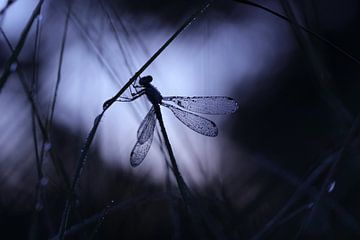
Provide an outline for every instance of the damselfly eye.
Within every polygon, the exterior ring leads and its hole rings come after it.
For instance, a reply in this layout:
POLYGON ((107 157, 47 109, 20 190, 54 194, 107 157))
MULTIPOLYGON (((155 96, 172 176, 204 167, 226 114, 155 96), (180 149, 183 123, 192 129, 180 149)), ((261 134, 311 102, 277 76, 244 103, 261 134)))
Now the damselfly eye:
POLYGON ((140 77, 139 83, 140 85, 144 85, 149 83, 152 82, 153 79, 152 76, 149 75, 141 78, 140 77))

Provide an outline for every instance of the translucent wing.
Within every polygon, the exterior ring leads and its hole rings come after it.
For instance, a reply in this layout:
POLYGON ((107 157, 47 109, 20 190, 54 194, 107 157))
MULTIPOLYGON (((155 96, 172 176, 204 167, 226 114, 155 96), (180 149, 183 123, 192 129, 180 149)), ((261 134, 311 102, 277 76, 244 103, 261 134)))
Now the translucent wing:
POLYGON ((138 141, 135 145, 130 155, 130 163, 132 167, 136 167, 136 166, 140 165, 146 156, 151 146, 153 139, 153 133, 148 139, 147 141, 142 144, 138 141))
POLYGON ((147 154, 151 146, 153 138, 154 130, 156 123, 156 117, 154 107, 152 107, 142 122, 137 132, 137 137, 138 139, 130 155, 130 160, 131 166, 135 167, 137 166, 143 161, 147 154))
POLYGON ((234 113, 238 108, 238 103, 233 99, 229 97, 219 96, 207 96, 189 97, 173 96, 168 97, 163 97, 163 101, 170 101, 185 109, 189 110, 189 111, 198 113, 207 114, 218 115, 234 113))
POLYGON ((154 108, 153 106, 145 117, 140 126, 137 132, 138 143, 141 144, 145 143, 153 134, 155 125, 156 123, 156 117, 154 108))
POLYGON ((178 119, 188 127, 193 130, 203 135, 208 136, 214 137, 218 135, 218 130, 215 123, 207 119, 190 112, 183 110, 171 105, 164 103, 162 103, 162 105, 170 109, 178 119))

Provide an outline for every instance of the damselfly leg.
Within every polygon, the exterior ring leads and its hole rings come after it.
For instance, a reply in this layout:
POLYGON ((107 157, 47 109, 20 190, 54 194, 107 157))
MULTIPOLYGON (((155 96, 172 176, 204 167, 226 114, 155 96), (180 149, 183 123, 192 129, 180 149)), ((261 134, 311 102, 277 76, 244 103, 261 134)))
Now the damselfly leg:
POLYGON ((135 100, 145 94, 145 91, 143 90, 141 90, 137 92, 131 95, 133 96, 131 98, 127 97, 122 97, 122 96, 117 99, 118 102, 131 102, 135 100))

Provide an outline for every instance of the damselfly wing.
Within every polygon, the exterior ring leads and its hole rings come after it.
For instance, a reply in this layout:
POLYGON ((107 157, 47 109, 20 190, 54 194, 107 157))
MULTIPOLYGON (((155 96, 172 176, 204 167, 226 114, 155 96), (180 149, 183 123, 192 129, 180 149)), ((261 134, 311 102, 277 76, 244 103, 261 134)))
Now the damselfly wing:
MULTIPOLYGON (((218 130, 215 123, 208 119, 194 113, 213 115, 221 115, 234 113, 238 108, 238 103, 233 99, 229 97, 219 96, 202 96, 190 97, 176 96, 162 97, 159 91, 151 84, 152 78, 151 76, 147 76, 140 79, 139 83, 143 90, 133 99, 135 99, 146 93, 148 98, 153 105, 158 105, 158 104, 170 109, 177 118, 185 125, 194 131, 203 135, 213 137, 218 136, 218 130)), ((142 163, 148 152, 152 143, 156 121, 156 114, 154 106, 152 107, 142 122, 137 133, 137 141, 131 153, 130 158, 131 165, 134 167, 142 163)))
POLYGON ((154 106, 153 106, 148 113, 142 122, 138 130, 137 135, 137 142, 134 147, 130 155, 130 162, 131 166, 135 167, 139 165, 143 161, 149 150, 152 143, 156 121, 156 117, 155 113, 154 106))
MULTIPOLYGON (((194 131, 205 136, 214 137, 218 136, 218 129, 215 123, 208 119, 200 116, 192 112, 207 114, 217 115, 234 113, 238 108, 237 102, 231 98, 227 97, 221 97, 217 96, 213 97, 177 97, 164 97, 162 102, 160 104, 165 107, 170 109, 177 118, 185 125, 194 131), (163 101, 173 102, 178 106, 169 104, 163 101)), ((131 166, 135 167, 142 163, 150 149, 153 138, 156 121, 156 116, 154 108, 153 106, 140 125, 137 134, 138 139, 130 155, 130 160, 131 166)))

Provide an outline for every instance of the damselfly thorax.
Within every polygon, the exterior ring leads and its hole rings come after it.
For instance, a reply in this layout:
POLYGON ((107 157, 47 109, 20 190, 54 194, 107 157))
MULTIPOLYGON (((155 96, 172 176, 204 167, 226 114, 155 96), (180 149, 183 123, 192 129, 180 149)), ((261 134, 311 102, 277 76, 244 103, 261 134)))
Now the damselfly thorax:
POLYGON ((152 78, 151 76, 146 76, 141 78, 140 78, 139 82, 140 86, 144 87, 144 91, 146 95, 149 100, 153 105, 160 104, 161 104, 163 98, 161 94, 158 89, 151 84, 152 78))

